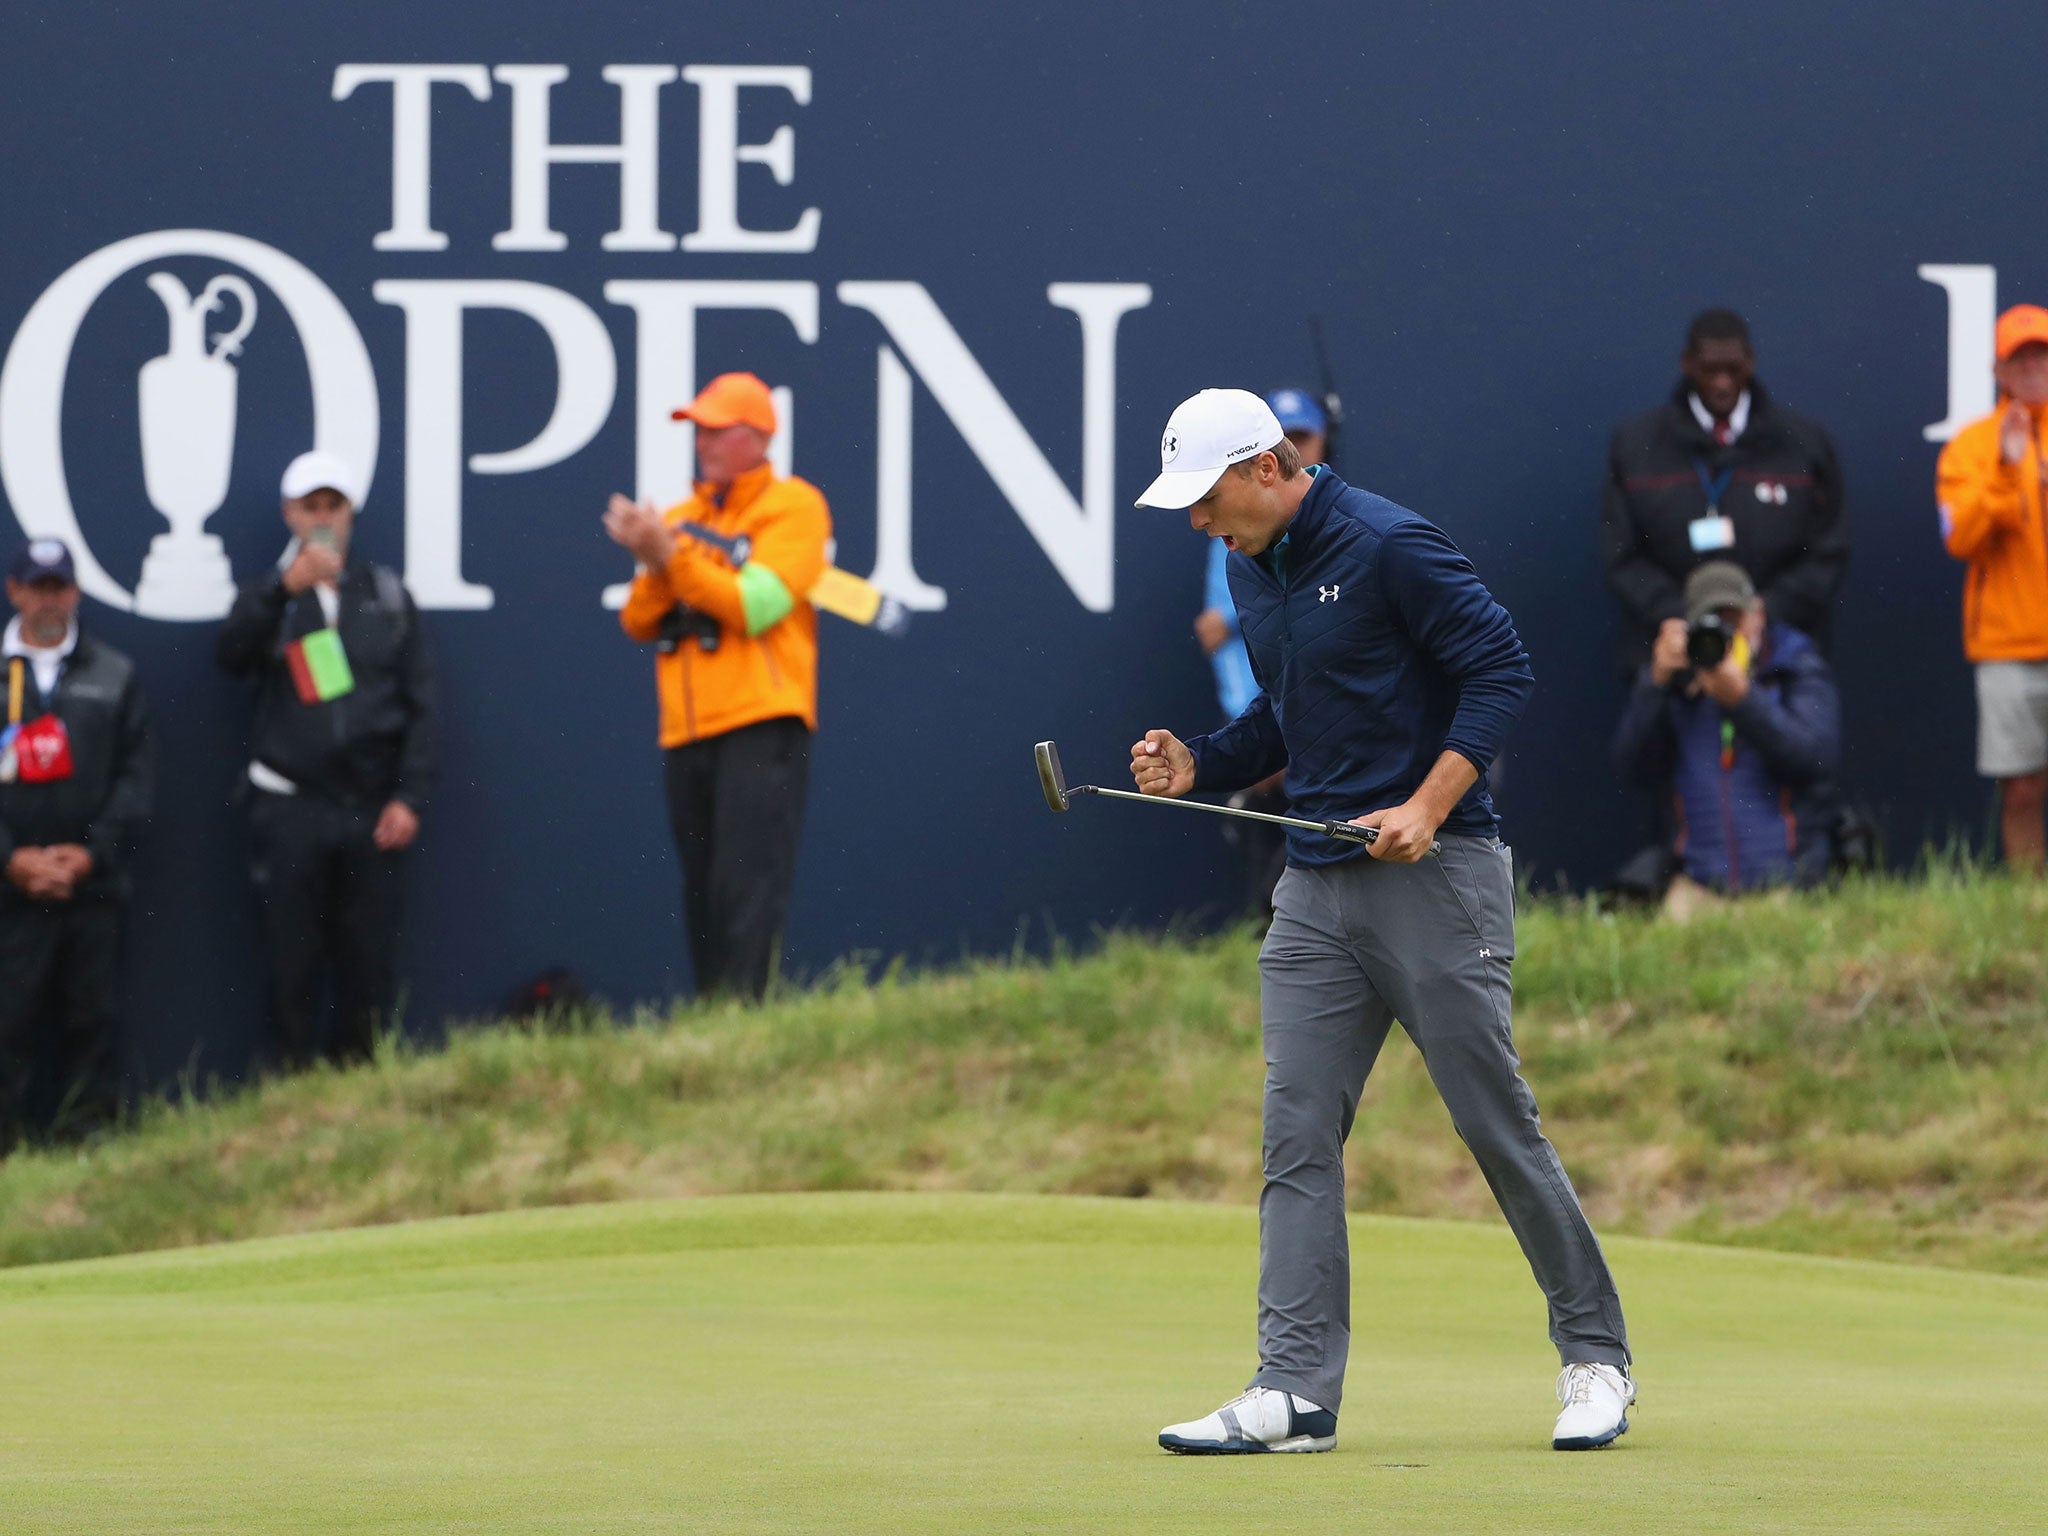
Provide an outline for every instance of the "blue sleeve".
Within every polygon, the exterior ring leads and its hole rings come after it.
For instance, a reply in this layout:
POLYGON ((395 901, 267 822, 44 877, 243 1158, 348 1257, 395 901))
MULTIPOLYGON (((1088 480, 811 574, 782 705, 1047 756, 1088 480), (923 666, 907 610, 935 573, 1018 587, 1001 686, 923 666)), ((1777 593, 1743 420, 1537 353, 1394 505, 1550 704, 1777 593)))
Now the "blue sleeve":
POLYGON ((1287 753, 1269 695, 1261 692, 1237 718, 1216 732, 1186 742, 1195 760, 1195 790, 1226 793, 1251 786, 1287 766, 1287 753))
POLYGON ((1261 690, 1252 670, 1244 642, 1239 638, 1233 638, 1226 641, 1211 658, 1212 670, 1216 683, 1222 719, 1227 722, 1241 715, 1261 690))
POLYGON ((1729 714, 1740 737, 1755 748, 1775 781, 1800 787, 1836 774, 1840 752, 1840 714, 1838 689, 1828 668, 1817 659, 1793 672, 1786 683, 1782 704, 1765 688, 1753 686, 1729 714))
POLYGON ((1378 575, 1384 597, 1414 643, 1458 685, 1458 702, 1442 748, 1460 753, 1484 776, 1498 751, 1507 730, 1524 707, 1535 683, 1530 661, 1508 614, 1491 596, 1471 564, 1441 530, 1419 518, 1399 522, 1387 531, 1378 550, 1378 575))
POLYGON ((1229 552, 1220 539, 1211 539, 1209 543, 1206 571, 1204 607, 1222 614, 1232 635, 1239 633, 1239 623, 1235 604, 1229 589, 1227 574, 1227 558, 1229 552))
POLYGON ((1670 779, 1676 768, 1676 735, 1670 713, 1670 690, 1656 686, 1646 665, 1639 673, 1617 727, 1611 754, 1617 774, 1630 783, 1656 788, 1670 779))

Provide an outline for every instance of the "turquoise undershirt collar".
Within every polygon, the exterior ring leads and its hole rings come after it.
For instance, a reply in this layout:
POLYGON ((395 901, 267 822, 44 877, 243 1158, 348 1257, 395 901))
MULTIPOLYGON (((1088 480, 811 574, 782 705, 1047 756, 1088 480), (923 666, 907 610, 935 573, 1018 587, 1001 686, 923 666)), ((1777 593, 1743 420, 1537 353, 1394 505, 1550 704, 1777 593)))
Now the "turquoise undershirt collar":
MULTIPOLYGON (((1259 557, 1282 586, 1286 586, 1290 552, 1291 530, 1282 534, 1281 538, 1259 557)), ((1321 472, 1321 465, 1307 467, 1312 481, 1321 472)))

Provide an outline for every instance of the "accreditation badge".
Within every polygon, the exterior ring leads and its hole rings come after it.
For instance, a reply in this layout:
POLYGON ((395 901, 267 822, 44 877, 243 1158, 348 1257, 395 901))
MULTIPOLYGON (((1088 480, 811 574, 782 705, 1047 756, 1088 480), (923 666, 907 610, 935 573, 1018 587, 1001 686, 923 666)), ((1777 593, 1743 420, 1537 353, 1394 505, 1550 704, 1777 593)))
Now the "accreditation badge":
POLYGON ((1705 554, 1733 548, 1735 544, 1735 533, 1733 520, 1710 509, 1709 515, 1692 521, 1688 525, 1689 541, 1694 552, 1705 554))
POLYGON ((11 724, 0 729, 0 784, 13 783, 18 779, 18 755, 15 749, 15 741, 20 729, 18 725, 11 724))

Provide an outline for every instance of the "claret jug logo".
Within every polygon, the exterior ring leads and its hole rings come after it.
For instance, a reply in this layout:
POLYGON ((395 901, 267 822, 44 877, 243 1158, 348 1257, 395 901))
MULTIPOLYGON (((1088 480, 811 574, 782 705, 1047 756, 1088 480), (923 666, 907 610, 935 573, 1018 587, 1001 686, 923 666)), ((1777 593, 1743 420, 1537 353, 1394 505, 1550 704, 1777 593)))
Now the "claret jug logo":
MULTIPOLYGON (((670 408, 696 394, 698 316, 735 311, 815 345, 826 322, 874 331, 875 584, 913 610, 944 609, 947 589, 920 576, 912 557, 914 382, 936 403, 1080 605, 1098 613, 1113 608, 1115 354, 1121 317, 1152 301, 1142 282, 1049 282, 1044 298, 1079 321, 1080 492, 1041 449, 926 288, 918 281, 785 275, 786 264, 816 259, 824 211, 811 205, 785 228, 761 228, 743 215, 744 188, 796 183, 796 128, 786 120, 761 142, 744 142, 740 120, 809 106, 812 71, 796 65, 607 65, 597 72, 618 103, 616 143, 558 143, 551 128, 552 92, 572 77, 566 64, 340 64, 324 111, 355 114, 355 127, 389 124, 390 225, 363 237, 374 253, 406 253, 406 274, 370 280, 368 297, 403 317, 403 357, 385 360, 384 379, 402 382, 404 579, 422 608, 481 611, 495 605, 494 589, 463 574, 465 476, 516 475, 555 465, 589 444, 611 418, 622 384, 611 322, 630 330, 636 361, 629 382, 635 461, 600 472, 658 503, 686 495, 695 465, 691 428, 670 421, 670 408), (618 226, 595 241, 600 252, 736 255, 769 273, 738 278, 649 276, 646 261, 581 293, 541 281, 434 275, 438 260, 460 267, 462 246, 434 225, 436 169, 444 186, 502 188, 507 225, 488 240, 491 251, 562 253, 572 236, 554 227, 550 194, 559 175, 616 181, 618 226), (517 448, 474 452, 464 440, 465 317, 493 310, 539 327, 552 353, 554 398, 540 431, 517 448), (662 91, 696 90, 696 226, 683 232, 665 226, 661 175, 662 91), (509 95, 504 159, 436 166, 434 111, 470 112, 509 95)), ((231 484, 236 442, 261 417, 268 443, 282 430, 270 392, 242 385, 243 346, 253 338, 267 359, 295 332, 311 389, 311 443, 354 467, 367 499, 379 458, 380 388, 363 330, 330 283, 278 246, 217 229, 171 229, 130 235, 76 260, 29 306, 0 365, 0 488, 24 533, 70 544, 85 593, 113 607, 172 622, 218 619, 234 592, 218 525, 226 509, 262 501, 274 518, 275 482, 231 484), (147 502, 159 519, 131 591, 108 569, 136 569, 105 491, 66 473, 126 445, 105 443, 106 424, 66 436, 66 377, 106 377, 80 335, 97 303, 129 286, 155 294, 163 325, 136 354, 133 427, 147 502)), ((781 388, 772 460, 791 472, 797 401, 781 388)), ((615 605, 625 590, 618 582, 589 592, 615 605)))
POLYGON ((341 456, 368 483, 377 455, 378 397, 367 349, 344 307, 323 282, 290 256, 253 240, 217 231, 176 230, 131 237, 92 254, 63 274, 29 310, 0 369, 0 485, 27 535, 61 539, 73 549, 82 590, 110 606, 165 620, 210 620, 226 614, 234 588, 221 541, 204 526, 226 499, 240 406, 235 358, 258 319, 258 300, 252 284, 236 271, 221 272, 194 294, 171 271, 146 269, 172 258, 210 258, 253 274, 276 296, 299 336, 311 376, 314 445, 341 456), (169 528, 152 540, 133 593, 106 571, 72 497, 66 471, 61 409, 75 341, 89 310, 111 286, 146 271, 141 279, 162 302, 167 323, 165 351, 143 364, 136 381, 137 420, 146 494, 169 528))
POLYGON ((234 274, 215 275, 196 297, 169 271, 154 272, 146 281, 166 307, 169 331, 167 352, 146 362, 137 377, 143 474, 150 502, 170 525, 170 532, 153 539, 135 596, 136 609, 144 614, 175 618, 208 618, 224 612, 232 597, 232 578, 220 539, 201 530, 227 497, 235 432, 238 378, 232 361, 255 321, 256 299, 249 283, 234 274), (239 306, 239 320, 208 342, 205 320, 231 296, 239 306))

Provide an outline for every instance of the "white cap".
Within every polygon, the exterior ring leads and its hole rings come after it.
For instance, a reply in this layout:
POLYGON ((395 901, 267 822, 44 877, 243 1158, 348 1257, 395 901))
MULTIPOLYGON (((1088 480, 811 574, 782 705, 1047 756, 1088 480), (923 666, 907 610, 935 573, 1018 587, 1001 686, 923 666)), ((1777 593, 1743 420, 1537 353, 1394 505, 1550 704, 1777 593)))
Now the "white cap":
POLYGON ((281 494, 287 500, 297 499, 323 488, 338 491, 354 505, 361 501, 358 478, 353 470, 336 455, 316 450, 300 454, 287 467, 282 477, 281 494))
POLYGON ((1161 472, 1137 500, 1136 505, 1173 509, 1187 508, 1207 494, 1228 466, 1250 459, 1281 442, 1285 434, 1272 408, 1260 396, 1242 389, 1206 389, 1182 402, 1172 413, 1161 440, 1161 472))

